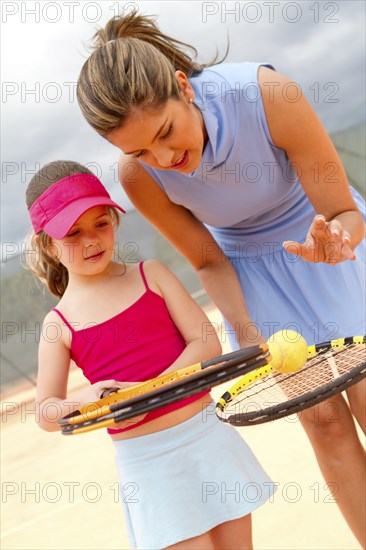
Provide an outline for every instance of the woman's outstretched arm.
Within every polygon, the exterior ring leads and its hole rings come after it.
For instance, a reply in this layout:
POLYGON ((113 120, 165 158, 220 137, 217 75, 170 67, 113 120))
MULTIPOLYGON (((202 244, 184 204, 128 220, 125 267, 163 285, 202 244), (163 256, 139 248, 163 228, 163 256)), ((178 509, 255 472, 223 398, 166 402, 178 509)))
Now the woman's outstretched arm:
POLYGON ((286 241, 283 246, 290 252, 298 255, 308 261, 335 264, 347 259, 351 260, 355 259, 354 249, 365 236, 365 225, 352 195, 344 168, 335 148, 319 118, 307 100, 298 84, 266 67, 260 67, 258 79, 262 94, 263 104, 270 133, 274 144, 285 150, 309 199, 318 215, 314 219, 309 229, 305 243, 286 241))

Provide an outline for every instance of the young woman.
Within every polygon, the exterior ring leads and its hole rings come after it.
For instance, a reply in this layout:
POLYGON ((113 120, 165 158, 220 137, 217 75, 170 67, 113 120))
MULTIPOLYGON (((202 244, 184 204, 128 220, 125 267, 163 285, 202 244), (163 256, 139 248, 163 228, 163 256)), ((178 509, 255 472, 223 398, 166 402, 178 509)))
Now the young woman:
MULTIPOLYGON (((226 319, 234 346, 245 346, 286 327, 295 328, 311 343, 365 332, 365 204, 359 194, 349 186, 340 159, 322 124, 297 85, 265 63, 224 63, 208 66, 197 64, 183 50, 185 45, 162 33, 152 19, 134 14, 112 19, 95 36, 95 49, 83 66, 78 83, 78 100, 85 118, 97 132, 122 151, 120 166, 121 183, 135 206, 194 266, 203 285, 226 319)), ((359 542, 365 547, 365 452, 357 435, 354 418, 365 431, 365 382, 347 391, 348 403, 342 395, 332 399, 332 409, 336 414, 329 423, 329 403, 301 414, 301 421, 312 444, 324 478, 338 486, 337 498, 340 509, 359 542)))

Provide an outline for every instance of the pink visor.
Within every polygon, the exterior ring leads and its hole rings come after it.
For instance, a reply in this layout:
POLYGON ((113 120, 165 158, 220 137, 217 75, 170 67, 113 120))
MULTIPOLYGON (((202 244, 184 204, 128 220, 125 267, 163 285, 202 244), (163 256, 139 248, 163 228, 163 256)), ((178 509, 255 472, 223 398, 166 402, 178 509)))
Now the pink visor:
POLYGON ((35 233, 43 231, 52 238, 61 239, 66 236, 69 231, 79 218, 88 210, 96 206, 110 206, 116 208, 125 214, 125 212, 119 205, 112 201, 108 192, 96 176, 82 173, 66 177, 56 182, 41 195, 32 205, 29 211, 32 223, 35 233))

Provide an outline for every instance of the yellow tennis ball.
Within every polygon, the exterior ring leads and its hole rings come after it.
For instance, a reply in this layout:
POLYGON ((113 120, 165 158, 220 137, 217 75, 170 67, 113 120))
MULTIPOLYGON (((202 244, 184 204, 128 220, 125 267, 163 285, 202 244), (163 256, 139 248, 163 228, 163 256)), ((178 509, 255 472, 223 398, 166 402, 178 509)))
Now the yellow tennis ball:
POLYGON ((301 335, 294 331, 290 330, 285 330, 274 333, 267 342, 272 359, 271 359, 270 364, 273 368, 275 370, 281 373, 290 373, 301 369, 304 365, 307 359, 308 353, 308 349, 306 341, 301 335))

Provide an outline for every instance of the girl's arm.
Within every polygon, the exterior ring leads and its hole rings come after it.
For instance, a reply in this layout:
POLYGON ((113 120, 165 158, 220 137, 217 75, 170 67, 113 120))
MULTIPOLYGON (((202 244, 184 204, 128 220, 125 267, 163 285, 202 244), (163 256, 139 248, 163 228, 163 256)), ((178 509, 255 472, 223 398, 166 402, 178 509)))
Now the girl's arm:
POLYGON ((222 350, 221 344, 217 335, 217 328, 213 326, 202 309, 196 303, 191 297, 183 285, 171 271, 163 264, 156 260, 149 260, 144 262, 144 271, 148 281, 149 287, 155 292, 162 296, 164 300, 170 315, 174 323, 184 339, 187 345, 183 351, 164 373, 174 371, 179 369, 211 358, 221 354, 222 350))
POLYGON ((334 264, 349 259, 355 259, 354 249, 365 236, 365 224, 352 196, 345 171, 336 150, 320 120, 303 94, 299 86, 285 77, 265 67, 260 67, 258 79, 262 94, 263 103, 269 130, 274 144, 285 150, 289 159, 293 165, 304 189, 315 210, 320 216, 316 216, 310 228, 304 244, 287 241, 283 246, 290 252, 298 255, 310 262, 320 261, 334 264))
POLYGON ((47 431, 58 431, 60 428, 57 422, 60 418, 80 408, 81 406, 99 399, 103 390, 115 387, 123 387, 127 385, 113 380, 99 382, 67 396, 67 387, 70 363, 70 350, 66 344, 69 334, 69 330, 59 322, 59 317, 56 313, 51 311, 45 318, 42 329, 38 357, 38 369, 36 399, 37 422, 41 428, 47 431))
POLYGON ((188 260, 196 271, 203 287, 235 331, 237 340, 242 347, 256 344, 260 340, 255 327, 250 318, 241 286, 235 271, 231 263, 204 225, 188 210, 182 206, 173 203, 137 160, 122 155, 120 159, 120 178, 123 188, 138 211, 157 228, 162 235, 188 260), (123 176, 132 173, 133 177, 123 176))

